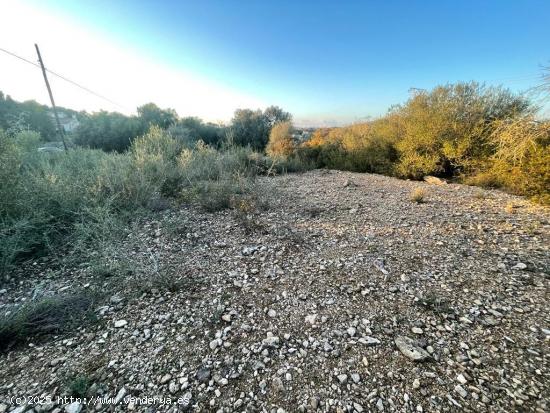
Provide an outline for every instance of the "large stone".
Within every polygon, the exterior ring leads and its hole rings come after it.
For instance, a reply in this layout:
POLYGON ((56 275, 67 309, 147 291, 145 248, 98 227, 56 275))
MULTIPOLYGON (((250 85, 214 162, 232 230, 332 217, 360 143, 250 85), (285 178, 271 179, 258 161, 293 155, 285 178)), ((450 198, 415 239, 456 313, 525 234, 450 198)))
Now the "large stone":
POLYGON ((405 356, 414 361, 422 361, 430 358, 430 354, 426 351, 420 347, 415 344, 415 341, 408 337, 403 336, 399 336, 395 339, 395 343, 397 347, 405 356))
POLYGON ((424 181, 432 185, 445 185, 448 183, 444 180, 433 176, 425 176, 424 179, 424 181))
POLYGON ((380 344, 380 340, 376 338, 368 336, 364 337, 362 337, 359 339, 359 343, 360 342, 367 345, 368 346, 372 346, 380 344))
POLYGON ((126 320, 116 320, 114 324, 115 328, 121 328, 127 325, 128 324, 126 320))

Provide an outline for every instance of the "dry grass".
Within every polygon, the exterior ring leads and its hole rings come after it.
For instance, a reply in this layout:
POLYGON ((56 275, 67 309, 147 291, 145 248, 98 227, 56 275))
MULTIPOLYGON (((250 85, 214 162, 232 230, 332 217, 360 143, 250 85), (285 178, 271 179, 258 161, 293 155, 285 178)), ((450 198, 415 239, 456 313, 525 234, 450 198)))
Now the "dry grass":
POLYGON ((54 296, 27 303, 12 312, 0 317, 0 350, 4 350, 12 346, 32 338, 53 334, 61 333, 69 329, 83 324, 86 319, 93 320, 94 315, 92 311, 94 299, 91 295, 79 293, 81 294, 54 296))
POLYGON ((411 191, 410 196, 409 196, 411 201, 417 203, 421 203, 425 202, 427 194, 426 190, 422 189, 424 188, 417 187, 411 191))
POLYGON ((515 212, 516 206, 513 202, 508 202, 505 207, 505 211, 508 213, 513 214, 515 212))

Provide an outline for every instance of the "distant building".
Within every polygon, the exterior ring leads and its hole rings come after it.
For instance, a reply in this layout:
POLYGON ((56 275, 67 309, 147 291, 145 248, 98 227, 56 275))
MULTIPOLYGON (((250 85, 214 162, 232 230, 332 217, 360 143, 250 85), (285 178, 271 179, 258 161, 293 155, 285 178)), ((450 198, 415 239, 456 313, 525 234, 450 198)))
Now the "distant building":
POLYGON ((300 144, 310 139, 311 136, 315 128, 295 128, 293 135, 292 134, 293 139, 296 143, 300 144))
MULTIPOLYGON (((72 115, 63 111, 58 111, 58 115, 60 123, 63 129, 67 133, 72 133, 79 125, 79 121, 77 120, 75 115, 72 115)), ((52 118, 55 125, 55 116, 53 112, 48 113, 52 118)))

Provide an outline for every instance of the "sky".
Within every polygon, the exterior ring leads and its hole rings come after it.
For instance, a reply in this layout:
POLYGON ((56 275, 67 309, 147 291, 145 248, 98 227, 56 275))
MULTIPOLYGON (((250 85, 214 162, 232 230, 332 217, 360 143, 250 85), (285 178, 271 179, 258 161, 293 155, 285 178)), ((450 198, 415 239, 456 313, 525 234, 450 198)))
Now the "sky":
MULTIPOLYGON (((0 48, 36 62, 34 43, 39 44, 46 67, 116 102, 111 103, 52 76, 50 80, 57 104, 79 110, 97 111, 101 109, 131 114, 140 105, 152 101, 160 106, 173 108, 182 116, 198 116, 206 120, 228 122, 236 108, 263 108, 273 104, 293 113, 296 125, 319 126, 345 124, 383 115, 391 105, 405 102, 411 88, 430 89, 439 84, 474 80, 492 85, 502 85, 520 93, 541 83, 542 66, 550 66, 550 0, 404 1, 308 1, 230 1, 226 0, 176 1, 34 0, 18 1, 0 0, 0 48)), ((0 90, 18 100, 34 99, 46 104, 49 99, 39 69, 0 51, 0 90)))

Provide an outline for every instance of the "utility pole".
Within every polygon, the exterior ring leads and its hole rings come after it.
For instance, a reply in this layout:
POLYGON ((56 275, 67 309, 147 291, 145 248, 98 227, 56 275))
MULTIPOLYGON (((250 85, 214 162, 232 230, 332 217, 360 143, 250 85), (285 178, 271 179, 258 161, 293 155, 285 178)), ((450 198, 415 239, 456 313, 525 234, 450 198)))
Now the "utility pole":
POLYGON ((57 111, 53 96, 47 76, 46 70, 44 66, 43 62, 38 45, 36 43, 35 46, 39 61, 42 71, 43 75, 49 95, 53 110, 57 126, 58 132, 62 140, 65 151, 67 151, 67 146, 66 144, 64 131, 61 125, 57 111))

